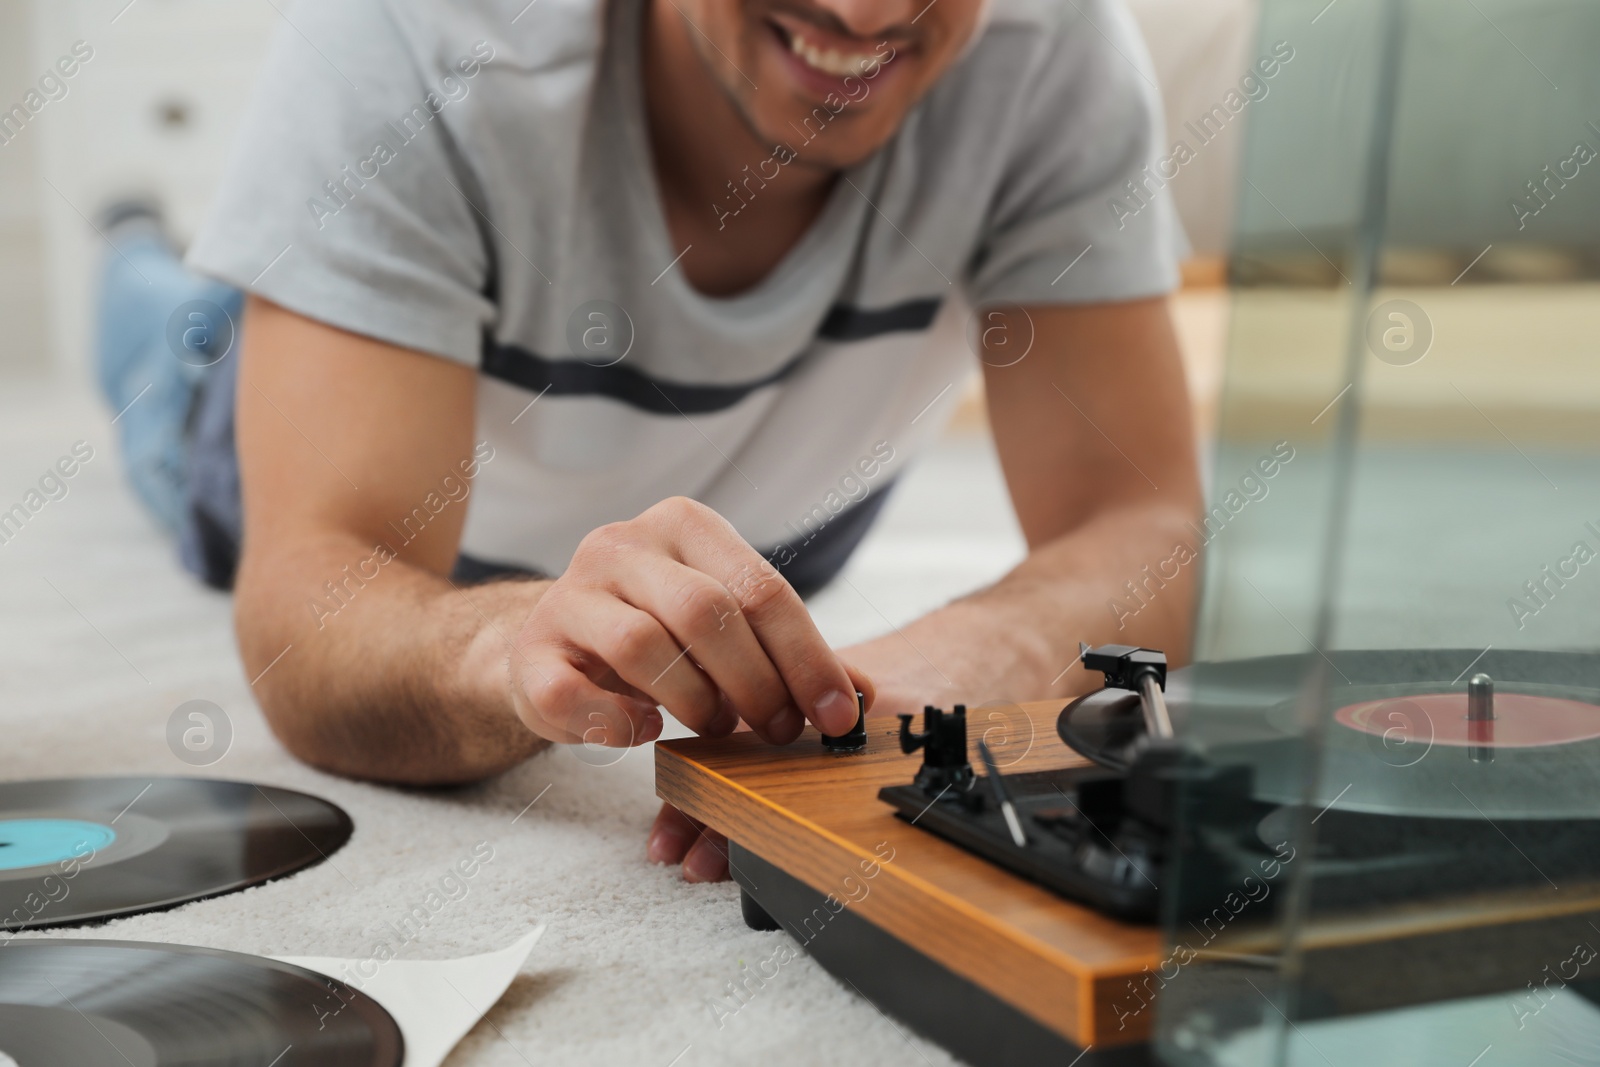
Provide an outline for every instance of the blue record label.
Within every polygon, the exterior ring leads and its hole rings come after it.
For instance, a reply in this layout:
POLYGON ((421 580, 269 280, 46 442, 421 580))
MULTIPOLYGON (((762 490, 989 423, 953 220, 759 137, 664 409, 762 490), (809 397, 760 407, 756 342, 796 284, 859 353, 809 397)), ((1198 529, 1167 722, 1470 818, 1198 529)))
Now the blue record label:
POLYGON ((103 849, 117 839, 116 831, 110 826, 88 821, 54 818, 0 819, 0 872, 56 864, 69 860, 82 858, 103 849))

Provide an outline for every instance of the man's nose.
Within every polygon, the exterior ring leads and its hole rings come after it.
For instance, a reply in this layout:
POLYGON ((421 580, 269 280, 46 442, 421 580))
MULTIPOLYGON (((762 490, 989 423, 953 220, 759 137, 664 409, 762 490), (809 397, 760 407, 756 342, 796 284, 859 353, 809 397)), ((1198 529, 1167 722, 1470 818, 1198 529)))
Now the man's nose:
POLYGON ((816 0, 816 7, 834 16, 850 34, 864 40, 878 40, 901 37, 912 28, 911 20, 919 14, 920 6, 927 6, 930 0, 816 0))

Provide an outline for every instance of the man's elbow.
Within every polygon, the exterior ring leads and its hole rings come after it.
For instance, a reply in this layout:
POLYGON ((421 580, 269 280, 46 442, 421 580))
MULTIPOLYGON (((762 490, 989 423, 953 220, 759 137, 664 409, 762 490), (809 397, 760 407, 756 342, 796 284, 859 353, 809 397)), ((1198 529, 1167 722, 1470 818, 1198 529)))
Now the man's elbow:
POLYGON ((273 736, 295 758, 318 769, 348 777, 372 778, 371 769, 351 764, 348 751, 341 754, 330 729, 346 714, 329 686, 316 684, 308 663, 312 650, 288 636, 285 621, 274 614, 271 599, 257 594, 258 587, 243 574, 235 591, 234 622, 239 654, 254 697, 273 736))
POLYGON ((544 745, 494 758, 462 751, 445 738, 428 736, 417 724, 421 716, 390 706, 379 713, 349 692, 302 675, 286 658, 253 684, 254 695, 272 734, 292 757, 318 770, 342 777, 388 785, 420 787, 440 787, 472 784, 501 773, 544 745))
POLYGON ((287 752, 298 760, 320 770, 347 777, 368 778, 370 769, 352 765, 348 759, 341 757, 329 734, 328 726, 337 718, 339 711, 326 696, 317 694, 315 687, 300 685, 293 668, 283 669, 283 664, 252 663, 254 657, 245 657, 246 667, 256 677, 251 687, 257 703, 272 734, 287 752))

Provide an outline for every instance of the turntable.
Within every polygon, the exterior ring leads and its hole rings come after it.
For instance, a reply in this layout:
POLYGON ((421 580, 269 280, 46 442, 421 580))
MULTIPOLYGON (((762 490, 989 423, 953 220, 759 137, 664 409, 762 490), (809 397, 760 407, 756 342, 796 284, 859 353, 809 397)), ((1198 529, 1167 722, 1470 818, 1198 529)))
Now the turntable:
POLYGON ((989 773, 979 780, 967 760, 965 709, 926 709, 926 733, 912 733, 912 716, 901 716, 901 748, 926 752, 915 782, 879 792, 902 817, 1059 893, 1125 919, 1156 921, 1162 883, 1171 881, 1185 832, 1206 836, 1203 847, 1188 847, 1187 899, 1172 902, 1182 920, 1199 920, 1232 890, 1260 896, 1266 915, 1279 904, 1301 825, 1315 826, 1318 904, 1326 909, 1518 888, 1533 880, 1557 885, 1600 880, 1600 818, 1593 795, 1600 773, 1600 657, 1546 652, 1488 652, 1467 680, 1446 684, 1435 680, 1451 661, 1450 653, 1347 653, 1333 659, 1344 681, 1323 745, 1320 792, 1308 797, 1297 780, 1304 769, 1292 705, 1273 699, 1301 666, 1296 656, 1200 666, 1177 681, 1169 711, 1166 656, 1155 650, 1113 645, 1081 651, 1083 665, 1104 675, 1105 687, 1065 706, 1055 725, 1061 740, 1090 764, 1008 777, 999 771, 980 740, 989 773), (1212 752, 1178 740, 1174 732, 1193 714, 1209 720, 1212 752), (1185 826, 1184 805, 1205 808, 1185 826))
POLYGON ((1104 687, 1075 701, 927 711, 889 726, 869 720, 860 752, 808 741, 773 749, 750 735, 657 744, 658 794, 730 838, 731 867, 751 926, 787 930, 818 962, 887 1011, 975 1064, 1152 1062, 1155 1010, 1232 987, 1257 997, 1282 957, 1294 956, 1301 1018, 1329 1017, 1506 991, 1595 935, 1588 923, 1600 917, 1600 820, 1585 790, 1600 779, 1600 658, 1580 654, 1451 650, 1330 653, 1333 708, 1311 768, 1295 694, 1306 657, 1266 657, 1169 671, 1159 651, 1107 645, 1083 651, 1083 665, 1104 675, 1104 687))

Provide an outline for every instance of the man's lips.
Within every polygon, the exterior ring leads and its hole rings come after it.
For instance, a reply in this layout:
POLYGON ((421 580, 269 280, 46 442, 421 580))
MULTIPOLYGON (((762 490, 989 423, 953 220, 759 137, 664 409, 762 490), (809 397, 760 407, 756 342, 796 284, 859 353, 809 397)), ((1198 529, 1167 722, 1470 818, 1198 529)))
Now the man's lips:
POLYGON ((778 16, 768 20, 775 40, 805 82, 815 84, 826 80, 828 89, 836 89, 847 77, 876 76, 899 55, 899 50, 883 41, 870 41, 835 34, 797 19, 778 16))

